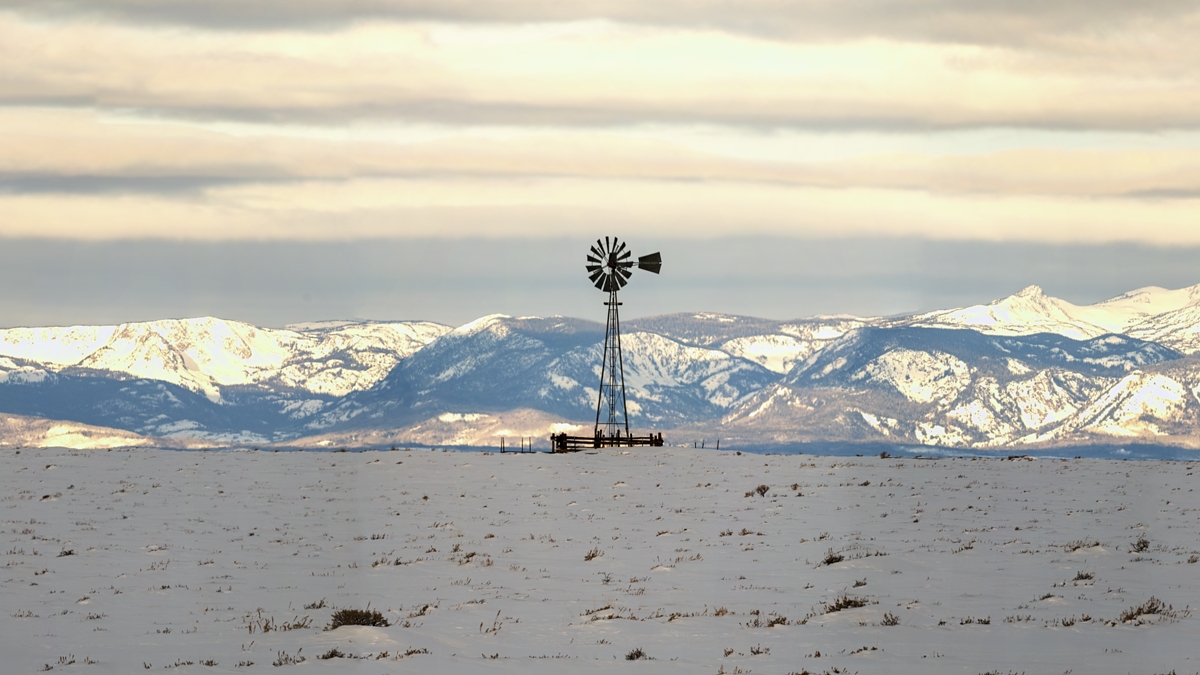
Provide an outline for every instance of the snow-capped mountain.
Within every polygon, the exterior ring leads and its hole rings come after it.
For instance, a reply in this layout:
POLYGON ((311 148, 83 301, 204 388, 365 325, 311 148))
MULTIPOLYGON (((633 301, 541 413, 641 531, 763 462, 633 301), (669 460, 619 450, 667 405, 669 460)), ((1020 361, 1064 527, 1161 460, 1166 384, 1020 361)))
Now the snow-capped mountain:
POLYGON ((1189 384, 1200 370, 1181 354, 1158 344, 1113 334, 1082 341, 1047 333, 1024 336, 994 336, 969 329, 899 328, 866 328, 854 331, 807 360, 779 382, 757 393, 724 419, 727 429, 751 431, 778 440, 888 440, 923 444, 983 447, 1086 439, 1091 435, 1127 436, 1156 435, 1187 417, 1200 420, 1200 408, 1189 384), (1167 364, 1175 367, 1175 376, 1160 372, 1167 364))
MULTIPOLYGON (((381 424, 407 424, 446 411, 476 414, 523 408, 542 410, 573 420, 594 418, 604 332, 602 324, 566 318, 518 318, 496 315, 483 318, 450 332, 401 363, 378 387, 350 396, 313 418, 310 428, 323 429, 342 425, 361 427, 381 424)), ((633 424, 672 425, 719 416, 740 400, 776 378, 768 369, 722 351, 693 346, 653 333, 637 331, 623 334, 624 376, 629 399, 629 411, 633 424)))
POLYGON ((245 323, 207 317, 123 324, 118 326, 80 326, 61 328, 20 328, 0 330, 0 356, 15 357, 38 363, 44 369, 65 373, 95 371, 169 382, 200 393, 219 403, 224 387, 255 386, 272 391, 282 389, 340 396, 375 385, 402 359, 451 329, 431 322, 400 322, 392 323, 336 322, 295 326, 283 330, 259 328, 245 323))
POLYGON ((873 320, 847 316, 825 317, 787 321, 774 321, 735 315, 708 313, 686 314, 681 313, 633 320, 625 325, 630 329, 659 334, 689 345, 714 348, 729 354, 752 361, 776 373, 785 374, 795 365, 850 330, 870 324, 873 320))
MULTIPOLYGON (((1026 335, 1042 332, 1053 333, 1077 339, 1087 339, 1110 333, 1136 335, 1140 337, 1152 335, 1171 336, 1177 331, 1198 326, 1194 320, 1200 316, 1200 285, 1177 290, 1171 290, 1154 287, 1142 288, 1096 304, 1080 306, 1046 295, 1039 286, 1030 286, 1011 296, 986 304, 950 310, 940 310, 898 320, 893 324, 935 327, 961 327, 998 335, 1026 335)), ((1190 344, 1187 338, 1178 335, 1172 348, 1190 344)))
MULTIPOLYGON (((785 321, 712 313, 685 313, 628 320, 623 325, 624 369, 632 427, 660 430, 691 429, 753 443, 813 440, 873 440, 983 447, 1134 437, 1200 446, 1200 355, 1200 295, 1200 286, 1178 290, 1143 288, 1094 305, 1073 305, 1031 286, 1011 296, 978 306, 893 318, 823 317, 785 321)), ((270 329, 214 318, 167 320, 119 325, 0 329, 0 413, 71 424, 116 430, 114 444, 144 438, 195 439, 216 443, 456 442, 486 442, 490 437, 585 429, 594 418, 604 325, 579 319, 490 315, 456 328, 428 322, 317 322, 270 329)))

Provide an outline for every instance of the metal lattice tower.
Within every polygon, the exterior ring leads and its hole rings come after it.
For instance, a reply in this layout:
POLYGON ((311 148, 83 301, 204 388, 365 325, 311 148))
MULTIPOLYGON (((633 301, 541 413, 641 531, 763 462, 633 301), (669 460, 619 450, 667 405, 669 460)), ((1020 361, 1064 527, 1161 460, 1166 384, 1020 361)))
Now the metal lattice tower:
POLYGON ((642 256, 635 261, 623 242, 606 236, 603 243, 598 239, 587 258, 588 264, 586 268, 595 287, 609 293, 605 342, 602 354, 601 380, 598 395, 594 434, 596 438, 630 438, 623 372, 623 359, 621 350, 618 290, 626 285, 635 266, 658 275, 661 269, 661 257, 659 253, 642 256))

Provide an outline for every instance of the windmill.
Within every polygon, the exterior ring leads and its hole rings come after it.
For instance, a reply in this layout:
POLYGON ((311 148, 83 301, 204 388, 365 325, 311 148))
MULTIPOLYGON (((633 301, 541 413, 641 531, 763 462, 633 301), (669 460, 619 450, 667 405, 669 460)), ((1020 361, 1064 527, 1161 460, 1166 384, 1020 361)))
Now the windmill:
POLYGON ((555 451, 567 451, 590 447, 647 445, 662 446, 662 434, 637 437, 630 435, 623 375, 623 360, 621 351, 618 291, 627 284, 635 267, 656 274, 660 273, 662 261, 659 252, 641 256, 634 260, 625 243, 614 237, 606 237, 590 247, 586 268, 590 280, 596 288, 608 294, 606 335, 602 355, 601 379, 598 394, 593 438, 557 435, 553 438, 555 451))

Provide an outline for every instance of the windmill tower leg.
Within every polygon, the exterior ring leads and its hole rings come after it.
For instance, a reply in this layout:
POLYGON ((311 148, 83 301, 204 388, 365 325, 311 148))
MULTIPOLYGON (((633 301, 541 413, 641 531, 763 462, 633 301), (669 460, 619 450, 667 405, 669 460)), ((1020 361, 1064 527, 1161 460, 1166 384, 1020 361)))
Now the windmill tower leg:
POLYGON ((623 361, 620 342, 620 330, 617 294, 615 290, 609 293, 607 324, 603 355, 594 434, 597 439, 621 438, 623 428, 625 437, 629 436, 625 391, 623 376, 623 361), (618 405, 620 417, 618 422, 618 405))

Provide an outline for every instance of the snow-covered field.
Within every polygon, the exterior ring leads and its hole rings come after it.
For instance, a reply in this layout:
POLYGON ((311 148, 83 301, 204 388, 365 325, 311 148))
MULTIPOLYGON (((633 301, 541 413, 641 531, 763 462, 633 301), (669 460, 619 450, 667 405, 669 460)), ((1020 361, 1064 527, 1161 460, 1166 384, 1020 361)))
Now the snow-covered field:
POLYGON ((430 452, 300 453, 24 449, 0 455, 2 672, 216 672, 420 672, 558 672, 605 669, 691 673, 1200 673, 1200 619, 1184 608, 1200 606, 1200 496, 1192 492, 1194 463, 1081 460, 903 459, 773 456, 676 449, 569 455, 430 452), (325 631, 336 609, 369 609, 387 619, 388 627, 347 626, 325 631), (1129 611, 1154 597, 1165 604, 1150 615, 1129 611), (635 649, 650 659, 627 660, 635 649))

